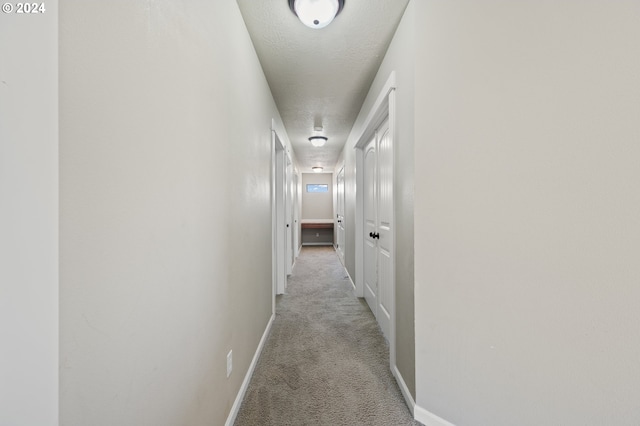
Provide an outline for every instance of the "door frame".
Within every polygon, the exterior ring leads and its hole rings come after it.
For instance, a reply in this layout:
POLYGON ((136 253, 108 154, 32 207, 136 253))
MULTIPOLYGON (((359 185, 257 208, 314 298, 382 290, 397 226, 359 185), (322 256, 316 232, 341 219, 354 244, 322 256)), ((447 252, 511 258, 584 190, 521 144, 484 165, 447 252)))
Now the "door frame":
MULTIPOLYGON (((364 149, 374 135, 377 128, 389 117, 389 132, 394 153, 392 161, 392 179, 395 183, 395 150, 397 138, 396 113, 396 74, 393 70, 385 83, 364 122, 363 131, 354 147, 356 154, 356 214, 355 247, 356 274, 355 293, 357 297, 364 297, 364 199, 362 190, 357 190, 364 187, 364 149)), ((392 273, 391 288, 391 304, 389 341, 391 370, 394 370, 396 363, 396 322, 395 269, 396 241, 395 208, 396 190, 393 194, 394 206, 392 213, 391 222, 393 230, 391 264, 392 273)))

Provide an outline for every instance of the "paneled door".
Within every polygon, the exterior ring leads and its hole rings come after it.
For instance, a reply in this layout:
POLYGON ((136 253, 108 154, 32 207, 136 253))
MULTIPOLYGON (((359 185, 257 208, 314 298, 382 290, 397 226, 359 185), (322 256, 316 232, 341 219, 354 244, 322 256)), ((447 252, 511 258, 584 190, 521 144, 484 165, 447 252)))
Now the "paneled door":
POLYGON ((287 277, 287 256, 286 199, 286 152, 283 145, 275 131, 273 131, 273 162, 272 166, 273 178, 272 182, 273 188, 272 192, 273 200, 272 212, 273 216, 272 220, 273 246, 273 262, 275 289, 273 302, 275 307, 275 294, 284 294, 286 289, 287 277))
POLYGON ((336 250, 343 264, 344 264, 344 247, 345 239, 344 216, 344 198, 345 194, 344 187, 344 168, 341 168, 336 177, 336 199, 337 203, 336 216, 337 216, 336 223, 336 250))
POLYGON ((378 303, 377 298, 378 293, 377 270, 377 246, 375 237, 377 218, 377 199, 376 182, 377 162, 376 139, 375 135, 365 148, 364 153, 364 183, 363 194, 364 216, 364 296, 371 310, 377 318, 377 307, 378 303))
POLYGON ((298 257, 300 244, 299 227, 299 214, 300 216, 299 207, 299 176, 297 171, 294 171, 293 178, 293 223, 292 227, 293 231, 293 264, 298 257))
POLYGON ((286 276, 291 275, 294 261, 293 230, 294 225, 293 222, 293 193, 294 195, 293 186, 293 167, 288 154, 286 157, 287 164, 286 165, 286 180, 285 182, 286 186, 285 193, 286 199, 285 203, 286 239, 286 276))
POLYGON ((392 265, 393 239, 392 219, 393 211, 393 154, 388 120, 385 120, 376 131, 373 137, 364 150, 363 194, 364 216, 364 297, 379 323, 385 337, 389 338, 393 297, 391 293, 392 289, 393 270, 392 265))
POLYGON ((376 316, 384 334, 388 339, 391 325, 391 317, 393 298, 391 293, 393 288, 393 267, 392 263, 393 243, 393 231, 392 227, 393 209, 393 149, 388 119, 376 131, 378 146, 377 193, 377 212, 376 235, 378 279, 378 311, 376 316))

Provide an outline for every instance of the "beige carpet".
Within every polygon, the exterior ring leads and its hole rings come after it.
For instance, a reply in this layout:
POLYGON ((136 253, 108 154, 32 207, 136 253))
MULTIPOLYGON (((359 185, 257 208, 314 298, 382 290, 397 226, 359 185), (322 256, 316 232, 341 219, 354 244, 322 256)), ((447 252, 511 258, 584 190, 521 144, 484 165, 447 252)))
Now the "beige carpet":
POLYGON ((235 426, 280 425, 368 425, 372 426, 421 425, 413 420, 389 368, 388 348, 375 319, 364 301, 354 297, 348 277, 332 247, 304 247, 288 283, 287 294, 278 297, 276 317, 269 337, 255 371, 236 420, 235 426))

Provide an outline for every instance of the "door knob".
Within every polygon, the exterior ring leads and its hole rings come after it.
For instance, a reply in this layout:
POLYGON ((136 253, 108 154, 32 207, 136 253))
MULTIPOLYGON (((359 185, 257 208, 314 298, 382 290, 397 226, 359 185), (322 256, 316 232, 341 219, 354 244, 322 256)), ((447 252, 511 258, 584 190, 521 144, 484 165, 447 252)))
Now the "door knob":
POLYGON ((374 238, 374 234, 371 232, 370 231, 369 236, 372 238, 374 238))
POLYGON ((378 233, 374 233, 372 237, 376 239, 379 239, 380 238, 380 234, 378 233))

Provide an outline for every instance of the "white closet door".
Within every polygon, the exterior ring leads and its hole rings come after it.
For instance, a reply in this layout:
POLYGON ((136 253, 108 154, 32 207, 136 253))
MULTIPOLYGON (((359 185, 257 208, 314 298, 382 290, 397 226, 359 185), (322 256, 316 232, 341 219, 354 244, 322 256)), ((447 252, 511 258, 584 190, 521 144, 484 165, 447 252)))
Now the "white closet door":
POLYGON ((378 144, 377 155, 377 212, 376 217, 377 271, 378 291, 377 298, 378 304, 376 317, 386 338, 389 338, 390 334, 392 305, 393 301, 392 292, 393 269, 392 265, 393 237, 392 221, 393 215, 393 160, 392 141, 389 129, 389 123, 387 119, 376 131, 378 144))
POLYGON ((365 148, 364 155, 364 187, 363 189, 364 209, 364 293, 365 299, 373 313, 377 318, 377 308, 378 304, 377 297, 377 246, 375 236, 377 224, 377 195, 376 180, 377 162, 376 141, 375 136, 365 148))
POLYGON ((336 233, 337 241, 337 250, 338 254, 344 264, 344 247, 345 239, 344 216, 344 198, 345 194, 344 187, 344 167, 339 172, 336 178, 337 188, 337 229, 336 233))
POLYGON ((391 319, 393 308, 393 237, 392 221, 393 215, 393 149, 388 120, 385 120, 376 131, 374 137, 366 146, 364 152, 364 186, 363 190, 364 212, 364 295, 386 338, 390 337, 391 319))

